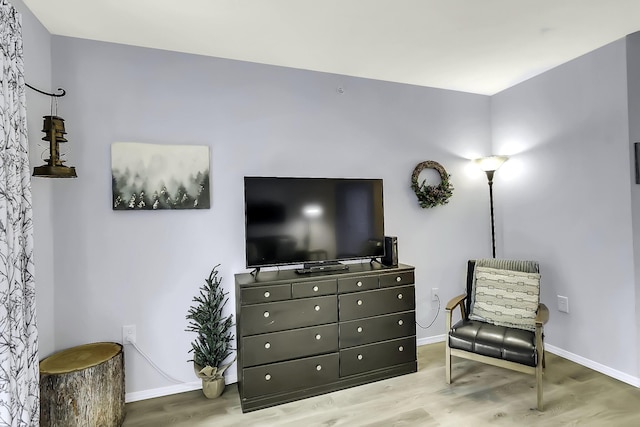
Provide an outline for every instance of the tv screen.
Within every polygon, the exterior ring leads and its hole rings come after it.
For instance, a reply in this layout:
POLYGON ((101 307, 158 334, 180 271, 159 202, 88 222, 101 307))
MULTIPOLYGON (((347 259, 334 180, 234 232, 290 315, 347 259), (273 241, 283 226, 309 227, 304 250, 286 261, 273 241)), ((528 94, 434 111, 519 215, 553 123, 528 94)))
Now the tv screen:
POLYGON ((384 255, 384 230, 383 183, 381 179, 303 178, 281 177, 245 177, 246 264, 248 268, 293 264, 308 264, 355 259, 380 257, 384 255))

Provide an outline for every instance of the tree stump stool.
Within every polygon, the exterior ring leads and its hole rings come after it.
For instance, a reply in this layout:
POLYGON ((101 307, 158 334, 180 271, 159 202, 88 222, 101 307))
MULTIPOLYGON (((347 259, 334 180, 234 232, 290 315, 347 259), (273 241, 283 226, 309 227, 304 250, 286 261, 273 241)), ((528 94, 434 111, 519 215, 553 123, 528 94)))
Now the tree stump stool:
POLYGON ((122 344, 107 342, 102 342, 77 346, 54 354, 40 361, 40 426, 63 427, 81 426, 104 427, 121 426, 125 416, 125 407, 124 358, 122 344))

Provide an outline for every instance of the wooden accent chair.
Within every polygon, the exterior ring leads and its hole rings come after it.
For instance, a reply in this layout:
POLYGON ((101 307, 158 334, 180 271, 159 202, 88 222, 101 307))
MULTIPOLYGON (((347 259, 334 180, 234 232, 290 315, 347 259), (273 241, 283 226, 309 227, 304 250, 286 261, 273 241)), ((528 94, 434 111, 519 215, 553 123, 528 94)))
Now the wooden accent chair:
POLYGON ((537 390, 537 409, 543 411, 543 399, 542 376, 545 363, 544 355, 543 326, 549 319, 549 311, 545 305, 539 303, 539 267, 538 262, 494 259, 468 260, 467 273, 467 293, 450 300, 446 307, 446 383, 451 384, 451 356, 459 357, 535 375, 537 390), (452 313, 456 307, 460 308, 461 320, 452 326, 452 313))

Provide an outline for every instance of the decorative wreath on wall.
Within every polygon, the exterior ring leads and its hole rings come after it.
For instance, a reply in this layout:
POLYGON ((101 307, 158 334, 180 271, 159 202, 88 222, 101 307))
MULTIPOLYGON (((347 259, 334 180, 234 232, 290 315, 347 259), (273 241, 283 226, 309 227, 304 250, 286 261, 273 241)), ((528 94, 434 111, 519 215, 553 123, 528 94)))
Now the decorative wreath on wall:
POLYGON ((411 181, 411 188, 415 193, 422 208, 429 208, 447 204, 453 192, 454 187, 449 180, 450 176, 446 171, 442 165, 434 161, 425 161, 418 164, 413 171, 411 181), (418 178, 420 174, 424 169, 435 169, 440 175, 441 181, 439 185, 426 185, 426 179, 419 183, 418 178))

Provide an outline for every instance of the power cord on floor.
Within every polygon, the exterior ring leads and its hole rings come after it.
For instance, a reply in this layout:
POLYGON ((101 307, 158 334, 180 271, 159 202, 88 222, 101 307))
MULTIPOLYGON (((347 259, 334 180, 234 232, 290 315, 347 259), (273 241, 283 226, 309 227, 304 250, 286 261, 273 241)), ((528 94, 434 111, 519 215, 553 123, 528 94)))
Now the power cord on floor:
POLYGON ((136 343, 127 338, 124 344, 128 344, 134 347, 135 350, 146 359, 148 363, 162 375, 166 379, 177 384, 183 384, 188 382, 186 381, 179 380, 171 376, 162 370, 136 343))
POLYGON ((416 324, 421 328, 423 329, 427 329, 431 327, 435 322, 439 314, 441 305, 440 303, 440 299, 438 295, 435 295, 436 298, 438 303, 438 306, 435 317, 434 318, 428 326, 424 327, 416 320, 416 324))

